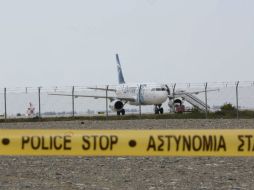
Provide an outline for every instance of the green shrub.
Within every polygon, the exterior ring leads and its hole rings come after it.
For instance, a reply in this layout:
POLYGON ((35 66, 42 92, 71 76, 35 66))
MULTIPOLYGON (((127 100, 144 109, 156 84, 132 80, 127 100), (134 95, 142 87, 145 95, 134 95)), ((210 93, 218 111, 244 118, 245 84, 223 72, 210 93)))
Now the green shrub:
POLYGON ((230 103, 226 103, 220 107, 220 110, 223 112, 231 112, 236 111, 236 108, 230 103))

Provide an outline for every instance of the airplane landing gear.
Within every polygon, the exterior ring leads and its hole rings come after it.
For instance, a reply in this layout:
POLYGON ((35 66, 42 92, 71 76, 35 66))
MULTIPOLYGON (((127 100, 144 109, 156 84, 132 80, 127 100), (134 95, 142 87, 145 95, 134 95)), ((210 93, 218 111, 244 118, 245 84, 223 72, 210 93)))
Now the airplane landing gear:
POLYGON ((155 109, 153 110, 155 110, 155 114, 163 114, 164 112, 163 108, 161 107, 161 103, 160 105, 155 105, 155 109))
POLYGON ((123 110, 117 111, 117 114, 118 116, 122 114, 123 115, 125 115, 125 109, 121 109, 123 110))

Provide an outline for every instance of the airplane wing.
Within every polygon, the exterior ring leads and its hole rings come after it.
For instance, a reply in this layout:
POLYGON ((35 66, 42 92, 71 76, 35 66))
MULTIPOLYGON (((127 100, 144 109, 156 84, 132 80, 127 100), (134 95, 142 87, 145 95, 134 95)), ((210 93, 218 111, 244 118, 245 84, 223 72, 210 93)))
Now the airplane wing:
POLYGON ((86 88, 89 89, 94 90, 98 90, 107 91, 116 92, 116 89, 112 89, 108 88, 109 89, 105 88, 91 87, 86 88))
POLYGON ((63 96, 74 96, 75 98, 82 97, 93 98, 97 99, 102 98, 106 99, 107 98, 111 100, 115 100, 116 99, 126 101, 135 101, 135 98, 123 97, 108 96, 106 97, 107 96, 93 95, 78 95, 66 94, 62 94, 52 93, 47 95, 63 96))

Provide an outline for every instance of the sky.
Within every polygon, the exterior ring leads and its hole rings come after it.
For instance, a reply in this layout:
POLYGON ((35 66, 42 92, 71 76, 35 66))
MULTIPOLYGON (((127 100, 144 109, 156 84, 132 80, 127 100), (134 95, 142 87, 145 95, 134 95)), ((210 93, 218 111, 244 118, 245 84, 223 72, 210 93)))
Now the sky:
POLYGON ((117 84, 117 76, 115 54, 119 54, 126 82, 156 82, 161 83, 184 82, 196 82, 245 81, 254 81, 253 73, 254 69, 254 0, 248 0, 135 0, 92 0, 45 0, 41 1, 27 0, 0 0, 0 87, 47 86, 89 85, 117 84))

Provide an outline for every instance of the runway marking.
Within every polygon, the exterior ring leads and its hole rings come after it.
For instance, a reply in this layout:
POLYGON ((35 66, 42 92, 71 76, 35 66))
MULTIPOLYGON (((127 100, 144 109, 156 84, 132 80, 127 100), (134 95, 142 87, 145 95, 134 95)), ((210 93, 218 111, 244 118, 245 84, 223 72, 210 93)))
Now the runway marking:
POLYGON ((254 156, 254 130, 244 129, 212 129, 200 130, 196 129, 184 130, 70 130, 22 130, 16 129, 12 130, 4 129, 0 129, 0 155, 43 156, 224 156, 254 156))

